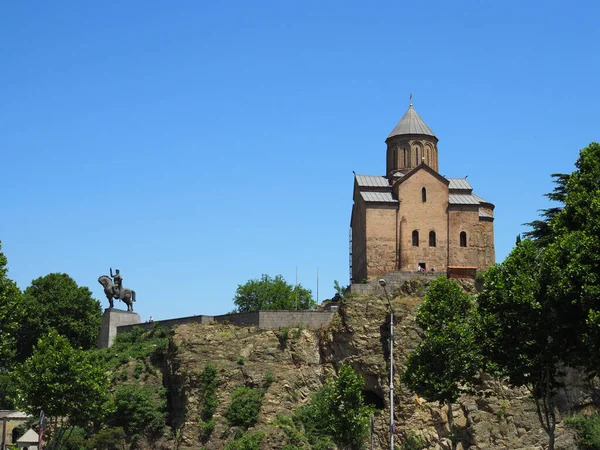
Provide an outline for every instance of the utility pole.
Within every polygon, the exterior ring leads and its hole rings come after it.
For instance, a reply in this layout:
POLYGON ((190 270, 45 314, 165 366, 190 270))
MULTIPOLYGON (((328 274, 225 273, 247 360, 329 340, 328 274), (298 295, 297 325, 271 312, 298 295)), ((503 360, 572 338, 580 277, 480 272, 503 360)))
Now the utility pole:
POLYGON ((395 429, 394 420, 394 362, 393 354, 394 340, 394 331, 393 327, 394 325, 393 321, 394 317, 393 311, 390 299, 386 289, 386 282, 383 278, 379 280, 379 284, 383 287, 385 295, 387 299, 390 312, 390 336, 389 340, 390 360, 390 374, 389 378, 390 392, 389 396, 390 408, 390 446, 390 450, 394 450, 394 433, 395 429))

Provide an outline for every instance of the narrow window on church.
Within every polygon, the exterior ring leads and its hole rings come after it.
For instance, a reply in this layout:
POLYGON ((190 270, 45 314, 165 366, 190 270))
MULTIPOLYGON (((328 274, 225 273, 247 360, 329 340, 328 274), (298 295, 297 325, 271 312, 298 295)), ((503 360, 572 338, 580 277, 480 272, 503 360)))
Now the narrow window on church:
POLYGON ((404 147, 403 152, 403 157, 404 163, 404 167, 407 167, 407 157, 406 150, 404 147))
POLYGON ((462 231, 460 234, 460 247, 466 247, 467 245, 467 237, 466 232, 462 231))
POLYGON ((418 247, 419 245, 419 234, 417 230, 414 230, 412 233, 412 246, 418 247))
POLYGON ((422 202, 426 202, 427 200, 427 194, 426 189, 424 186, 422 189, 422 202))
POLYGON ((432 247, 436 247, 436 235, 435 231, 430 231, 429 236, 429 246, 432 247))

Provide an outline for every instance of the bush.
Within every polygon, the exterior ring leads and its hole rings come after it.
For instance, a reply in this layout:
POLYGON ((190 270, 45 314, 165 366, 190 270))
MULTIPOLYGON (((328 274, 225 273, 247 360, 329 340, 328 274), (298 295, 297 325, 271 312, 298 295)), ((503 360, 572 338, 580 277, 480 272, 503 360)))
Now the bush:
POLYGON ((135 440, 137 436, 145 432, 153 435, 157 435, 161 433, 165 427, 166 411, 166 391, 162 388, 142 386, 135 384, 118 386, 116 389, 112 399, 112 404, 110 409, 114 412, 107 417, 107 424, 114 426, 123 427, 124 431, 135 440))
POLYGON ((214 418, 206 422, 201 423, 200 426, 200 438, 201 442, 205 443, 209 440, 211 435, 214 430, 216 424, 216 420, 214 418))
POLYGON ((116 427, 112 428, 105 428, 99 431, 88 444, 88 447, 98 450, 119 450, 123 448, 123 442, 126 437, 125 433, 122 427, 116 427))
POLYGON ((240 426, 247 428, 256 423, 262 404, 265 391, 261 389, 242 387, 237 387, 232 394, 232 400, 225 413, 225 416, 230 424, 240 426))
POLYGON ((225 446, 225 450, 260 450, 260 444, 266 435, 265 433, 261 432, 248 432, 241 434, 241 436, 230 442, 225 446))
POLYGON ((586 450, 596 450, 600 449, 600 414, 596 413, 589 415, 582 414, 567 418, 565 420, 566 425, 576 431, 577 435, 577 444, 579 449, 586 450))
POLYGON ((200 374, 200 391, 203 395, 201 407, 201 417, 203 421, 208 422, 212 417, 218 405, 218 399, 216 394, 219 384, 216 367, 208 362, 200 374))

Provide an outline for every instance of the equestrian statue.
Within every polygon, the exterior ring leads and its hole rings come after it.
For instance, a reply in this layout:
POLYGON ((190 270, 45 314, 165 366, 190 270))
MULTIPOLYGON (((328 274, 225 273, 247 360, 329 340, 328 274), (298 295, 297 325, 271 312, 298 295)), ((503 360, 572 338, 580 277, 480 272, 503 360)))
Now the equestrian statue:
POLYGON ((122 281, 123 279, 118 268, 113 276, 112 268, 110 268, 110 277, 106 275, 103 275, 98 278, 98 282, 103 286, 105 294, 110 304, 110 308, 114 307, 113 299, 121 299, 127 306, 127 312, 133 312, 133 304, 136 300, 136 294, 134 290, 122 287, 122 281))

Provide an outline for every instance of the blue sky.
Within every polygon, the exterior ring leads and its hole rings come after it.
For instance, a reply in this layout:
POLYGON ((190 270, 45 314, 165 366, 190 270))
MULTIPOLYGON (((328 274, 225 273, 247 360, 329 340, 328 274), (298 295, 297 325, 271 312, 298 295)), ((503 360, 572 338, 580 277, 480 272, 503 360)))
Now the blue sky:
POLYGON ((4 2, 0 7, 1 102, 0 115, 0 238, 9 261, 10 275, 24 290, 33 279, 51 272, 66 272, 108 306, 96 278, 113 267, 121 269, 125 286, 137 290, 136 308, 144 320, 230 312, 236 287, 251 278, 280 274, 293 283, 298 269, 298 281, 315 292, 319 267, 319 300, 333 296, 333 281, 348 282, 348 237, 354 171, 361 174, 385 174, 385 139, 405 112, 411 91, 415 108, 439 139, 440 173, 453 178, 468 175, 476 193, 496 204, 496 256, 500 262, 511 250, 522 223, 536 219, 537 210, 548 205, 542 195, 552 189, 549 173, 572 171, 579 150, 599 138, 599 6, 597 2, 492 2, 476 1, 370 2, 285 1, 185 2, 4 2))

